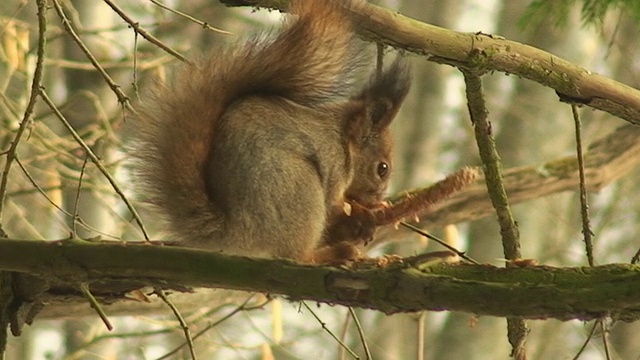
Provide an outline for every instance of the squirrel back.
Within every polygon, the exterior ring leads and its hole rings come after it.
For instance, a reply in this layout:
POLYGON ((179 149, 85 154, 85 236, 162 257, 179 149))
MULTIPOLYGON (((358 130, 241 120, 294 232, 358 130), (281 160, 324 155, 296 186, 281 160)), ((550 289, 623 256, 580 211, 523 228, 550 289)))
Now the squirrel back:
POLYGON ((293 0, 289 11, 295 17, 289 17, 281 31, 261 33, 243 42, 212 51, 209 59, 183 68, 170 85, 159 85, 141 107, 132 144, 138 187, 166 222, 171 239, 184 241, 185 245, 236 254, 313 260, 313 251, 319 244, 331 209, 343 202, 345 191, 352 182, 355 158, 374 130, 371 120, 380 114, 373 114, 365 96, 349 98, 357 72, 364 67, 348 11, 355 6, 352 1, 312 0, 293 0))

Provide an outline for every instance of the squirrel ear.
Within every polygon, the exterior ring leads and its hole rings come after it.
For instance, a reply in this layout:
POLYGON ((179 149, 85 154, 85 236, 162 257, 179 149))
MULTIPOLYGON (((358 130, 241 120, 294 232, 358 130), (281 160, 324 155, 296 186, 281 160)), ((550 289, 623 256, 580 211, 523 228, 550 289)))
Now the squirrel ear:
POLYGON ((386 130, 396 115, 410 87, 410 72, 405 60, 398 56, 394 62, 381 73, 374 73, 365 87, 361 90, 360 94, 349 101, 345 112, 345 130, 350 139, 357 144, 362 144, 386 130))
POLYGON ((368 83, 362 90, 357 99, 365 103, 366 112, 372 127, 372 131, 380 131, 388 127, 396 115, 402 103, 410 88, 410 70, 405 60, 398 56, 390 66, 381 73, 375 72, 371 77, 368 83))
POLYGON ((344 120, 345 132, 350 141, 359 145, 364 143, 370 136, 373 127, 366 103, 360 100, 352 100, 347 103, 344 120))

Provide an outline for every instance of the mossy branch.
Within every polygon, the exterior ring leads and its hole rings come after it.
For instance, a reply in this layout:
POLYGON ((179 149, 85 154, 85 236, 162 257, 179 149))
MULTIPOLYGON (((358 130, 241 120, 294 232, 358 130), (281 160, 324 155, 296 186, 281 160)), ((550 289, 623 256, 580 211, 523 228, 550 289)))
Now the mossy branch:
MULTIPOLYGON (((546 51, 498 36, 480 33, 463 33, 420 22, 391 10, 370 4, 352 14, 357 19, 359 32, 367 39, 425 56, 430 61, 478 71, 497 71, 529 79, 555 90, 560 100, 584 105, 607 112, 636 125, 640 124, 640 91, 629 86, 590 71, 546 51)), ((288 1, 280 0, 218 0, 229 6, 256 6, 283 9, 288 1)))
POLYGON ((532 266, 520 268, 500 268, 488 265, 394 262, 382 268, 368 262, 349 267, 312 266, 285 260, 274 260, 229 256, 197 250, 140 244, 102 243, 79 241, 47 241, 0 239, 0 270, 28 273, 49 279, 53 285, 47 296, 54 294, 67 298, 79 294, 73 284, 87 282, 96 298, 114 301, 132 288, 145 286, 226 288, 284 295, 292 299, 302 299, 374 309, 387 313, 439 310, 461 311, 479 315, 508 316, 537 319, 548 318, 585 320, 606 316, 629 321, 640 319, 640 265, 617 264, 587 268, 559 268, 543 266, 532 266), (67 292, 61 292, 59 284, 66 285, 67 292), (118 291, 117 283, 123 284, 118 291))

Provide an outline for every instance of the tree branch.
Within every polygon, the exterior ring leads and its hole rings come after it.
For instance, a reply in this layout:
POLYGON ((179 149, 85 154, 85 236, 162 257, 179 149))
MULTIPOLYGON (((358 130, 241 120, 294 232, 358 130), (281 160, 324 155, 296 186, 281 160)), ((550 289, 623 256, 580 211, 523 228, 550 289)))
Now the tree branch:
MULTIPOLYGON (((369 4, 358 11, 353 13, 358 22, 358 29, 365 38, 424 56, 430 61, 478 71, 498 71, 532 80, 555 90, 561 100, 581 104, 610 113, 633 124, 640 125, 640 91, 624 84, 592 72, 545 51, 497 36, 479 33, 462 33, 423 23, 404 16, 394 11, 369 4)), ((220 0, 221 3, 231 6, 256 6, 283 9, 287 1, 279 0, 220 0)))
MULTIPOLYGON (((463 311, 479 315, 516 316, 525 318, 590 319, 607 316, 627 321, 640 319, 640 266, 620 264, 583 268, 558 268, 543 266, 519 268, 499 268, 487 265, 445 264, 439 263, 411 264, 404 262, 394 262, 382 268, 371 262, 365 262, 342 268, 306 265, 284 260, 271 260, 229 256, 197 250, 159 246, 86 242, 74 240, 48 241, 0 239, 0 270, 23 272, 41 276, 55 283, 75 284, 86 281, 97 298, 119 295, 114 284, 124 283, 123 292, 145 285, 169 287, 173 284, 197 287, 222 288, 282 294, 296 300, 306 299, 329 303, 375 309, 387 313, 439 310, 463 311), (107 292, 99 287, 107 282, 111 284, 107 292)), ((78 291, 58 294, 67 298, 78 291)), ((49 289, 49 296, 55 288, 49 289)))
MULTIPOLYGON (((519 259, 521 255, 521 249, 519 230, 508 199, 503 178, 502 163, 496 147, 491 123, 488 118, 488 113, 480 74, 470 71, 463 71, 465 82, 465 89, 470 118, 473 125, 476 140, 485 173, 486 185, 491 202, 496 213, 505 257, 509 260, 519 259)), ((507 335, 509 342, 512 346, 511 356, 517 360, 526 359, 525 341, 529 330, 524 319, 517 317, 507 317, 507 335)))
MULTIPOLYGON (((640 162, 640 157, 636 155, 640 152, 640 128, 634 125, 623 125, 607 136, 592 143, 584 154, 586 185, 590 192, 598 191, 635 168, 640 162)), ((510 205, 569 190, 577 192, 579 175, 578 162, 574 155, 553 160, 540 164, 508 169, 504 171, 503 178, 510 205)), ((481 218, 495 214, 487 194, 484 176, 480 175, 476 181, 442 202, 435 204, 421 215, 418 227, 433 229, 441 228, 447 225, 481 218)), ((406 233, 397 231, 392 227, 384 227, 378 231, 375 243, 390 241, 403 237, 406 233)))

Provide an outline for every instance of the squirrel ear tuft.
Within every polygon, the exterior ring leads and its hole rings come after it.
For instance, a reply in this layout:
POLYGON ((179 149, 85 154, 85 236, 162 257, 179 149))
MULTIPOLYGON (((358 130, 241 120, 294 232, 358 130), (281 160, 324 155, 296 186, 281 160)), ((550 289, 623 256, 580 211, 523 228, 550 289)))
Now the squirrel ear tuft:
POLYGON ((366 107, 373 131, 380 131, 388 127, 397 114, 402 103, 410 88, 410 71, 407 63, 402 57, 398 56, 390 66, 381 73, 375 72, 372 75, 368 83, 356 98, 364 102, 366 107))
POLYGON ((402 103, 410 88, 410 70, 404 59, 398 56, 392 64, 381 73, 374 73, 358 95, 352 98, 347 104, 345 112, 345 130, 351 141, 357 144, 362 144, 377 136, 387 129, 397 114, 402 103))

